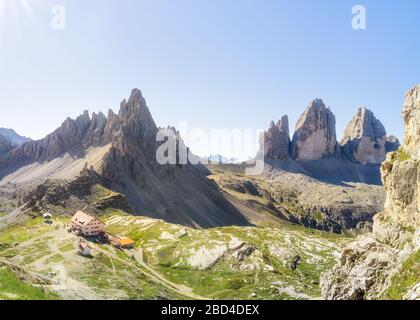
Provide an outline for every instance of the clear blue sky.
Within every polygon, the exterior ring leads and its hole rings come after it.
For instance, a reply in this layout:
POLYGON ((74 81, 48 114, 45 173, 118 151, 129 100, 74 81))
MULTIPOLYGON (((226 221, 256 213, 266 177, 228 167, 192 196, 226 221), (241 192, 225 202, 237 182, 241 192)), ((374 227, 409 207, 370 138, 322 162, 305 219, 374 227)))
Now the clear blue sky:
POLYGON ((324 0, 273 1, 241 0, 0 0, 1 13, 0 24, 0 127, 10 127, 31 138, 41 138, 56 128, 68 116, 75 117, 85 109, 92 111, 117 109, 120 101, 128 96, 133 87, 141 88, 158 126, 177 125, 180 120, 189 122, 189 126, 203 128, 264 128, 283 114, 289 114, 292 129, 310 100, 321 97, 336 115, 338 138, 358 107, 364 105, 371 109, 384 124, 388 131, 402 138, 402 120, 400 116, 404 92, 420 81, 420 0, 395 1, 387 0, 370 1, 324 0), (67 11, 67 30, 59 31, 51 29, 51 7, 56 4, 63 4, 67 11), (351 28, 352 5, 363 4, 367 10, 367 30, 357 32, 351 28))

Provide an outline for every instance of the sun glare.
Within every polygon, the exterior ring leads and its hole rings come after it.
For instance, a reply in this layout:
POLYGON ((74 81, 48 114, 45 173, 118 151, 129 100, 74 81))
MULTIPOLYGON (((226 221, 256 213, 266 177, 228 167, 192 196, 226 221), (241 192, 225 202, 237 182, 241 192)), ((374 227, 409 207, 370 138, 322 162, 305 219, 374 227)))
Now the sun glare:
POLYGON ((3 20, 7 14, 11 14, 15 24, 18 22, 18 15, 20 11, 23 11, 26 17, 29 18, 34 27, 39 31, 40 29, 40 24, 28 0, 0 0, 0 20, 3 20))

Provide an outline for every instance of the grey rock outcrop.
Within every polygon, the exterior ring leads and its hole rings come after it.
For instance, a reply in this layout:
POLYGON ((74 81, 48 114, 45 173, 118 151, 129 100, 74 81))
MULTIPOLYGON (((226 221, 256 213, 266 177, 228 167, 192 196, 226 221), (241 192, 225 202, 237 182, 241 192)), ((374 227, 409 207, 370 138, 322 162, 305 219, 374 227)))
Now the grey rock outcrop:
POLYGON ((404 135, 404 141, 405 149, 411 156, 416 158, 420 158, 420 106, 419 108, 420 100, 420 85, 412 89, 406 94, 404 106, 403 111, 403 115, 405 124, 404 135))
POLYGON ((265 157, 273 159, 277 159, 282 160, 288 158, 290 154, 289 149, 290 149, 290 145, 289 124, 287 115, 284 115, 278 122, 277 124, 271 123, 270 128, 265 132, 263 137, 264 141, 264 146, 260 152, 263 152, 265 157))
POLYGON ((387 137, 385 128, 379 120, 374 116, 373 112, 364 107, 358 110, 357 114, 346 127, 344 135, 340 143, 343 153, 349 160, 363 164, 379 164, 383 162, 388 151, 395 151, 399 145, 398 139, 394 137, 387 137))
POLYGON ((47 209, 51 206, 55 206, 55 212, 60 212, 59 206, 63 208, 61 211, 65 212, 69 210, 77 211, 84 207, 89 210, 105 210, 110 208, 115 209, 119 209, 128 212, 132 211, 127 199, 123 194, 112 192, 108 189, 108 193, 100 196, 93 196, 94 187, 103 187, 108 188, 109 182, 91 168, 85 167, 81 173, 73 180, 65 182, 54 181, 48 180, 39 185, 33 190, 27 193, 22 199, 25 204, 24 209, 34 212, 40 212, 47 209), (76 201, 73 199, 83 200, 85 201, 76 201), (85 206, 86 202, 89 205, 85 206))
POLYGON ((334 157, 337 153, 337 146, 335 126, 335 117, 331 110, 325 106, 324 102, 320 99, 316 99, 310 103, 310 104, 302 115, 297 123, 291 146, 291 152, 292 158, 299 161, 316 160, 324 159, 334 157))
POLYGON ((400 142, 398 138, 392 135, 390 135, 386 137, 385 145, 385 149, 386 153, 397 151, 400 146, 401 146, 400 142))
POLYGON ((374 217, 373 233, 362 237, 346 246, 342 253, 339 263, 330 271, 321 276, 320 287, 325 299, 420 299, 419 292, 420 274, 418 268, 418 259, 420 247, 420 142, 420 84, 406 93, 403 114, 405 127, 404 144, 398 151, 389 153, 381 168, 382 178, 386 192, 385 210, 374 217), (411 279, 408 284, 401 280, 407 274, 411 279))

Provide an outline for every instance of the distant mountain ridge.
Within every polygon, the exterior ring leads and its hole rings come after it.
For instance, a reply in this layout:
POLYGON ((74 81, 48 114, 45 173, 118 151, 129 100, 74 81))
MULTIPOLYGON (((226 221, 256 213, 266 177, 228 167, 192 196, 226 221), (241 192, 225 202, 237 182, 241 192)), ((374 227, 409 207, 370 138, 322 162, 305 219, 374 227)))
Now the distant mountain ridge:
POLYGON ((23 136, 21 136, 18 134, 12 129, 4 128, 0 128, 0 135, 9 140, 13 145, 18 146, 30 141, 31 141, 31 139, 23 136))
POLYGON ((2 155, 23 144, 27 142, 31 141, 31 139, 19 135, 12 129, 0 128, 0 155, 2 155))
POLYGON ((385 159, 387 153, 397 150, 401 144, 395 136, 388 136, 382 123, 374 116, 373 112, 364 107, 358 110, 356 115, 347 126, 343 137, 340 142, 337 141, 335 116, 321 99, 315 99, 309 105, 299 119, 292 140, 289 135, 288 118, 286 114, 276 125, 272 122, 269 129, 263 134, 259 152, 263 154, 266 161, 270 166, 282 170, 301 173, 324 180, 336 182, 341 180, 348 181, 380 184, 380 170, 379 166, 385 159))

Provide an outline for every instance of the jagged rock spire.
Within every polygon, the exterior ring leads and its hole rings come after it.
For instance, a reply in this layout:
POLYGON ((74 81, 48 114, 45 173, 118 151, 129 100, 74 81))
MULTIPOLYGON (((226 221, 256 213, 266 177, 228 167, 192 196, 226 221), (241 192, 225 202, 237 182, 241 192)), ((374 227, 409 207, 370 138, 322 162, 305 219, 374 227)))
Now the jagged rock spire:
POLYGON ((316 160, 333 157, 336 153, 336 144, 335 117, 331 110, 325 106, 324 102, 320 99, 314 99, 309 105, 298 121, 291 145, 291 154, 293 158, 299 161, 316 160))
POLYGON ((288 119, 287 115, 284 115, 277 123, 271 122, 270 127, 263 135, 264 147, 264 151, 260 146, 260 152, 263 152, 266 158, 278 159, 280 160, 288 158, 289 156, 290 141, 288 119))
POLYGON ((144 99, 139 89, 133 89, 129 99, 123 101, 118 115, 110 110, 107 118, 102 112, 94 113, 90 116, 88 111, 86 110, 75 119, 68 118, 62 123, 60 127, 43 139, 29 142, 13 150, 8 154, 6 159, 2 159, 4 166, 0 168, 0 172, 6 172, 10 169, 19 166, 39 161, 48 161, 69 152, 76 154, 79 152, 83 154, 84 150, 90 147, 103 146, 112 143, 116 136, 123 131, 133 139, 140 141, 145 145, 150 142, 151 144, 155 143, 157 128, 144 99))

